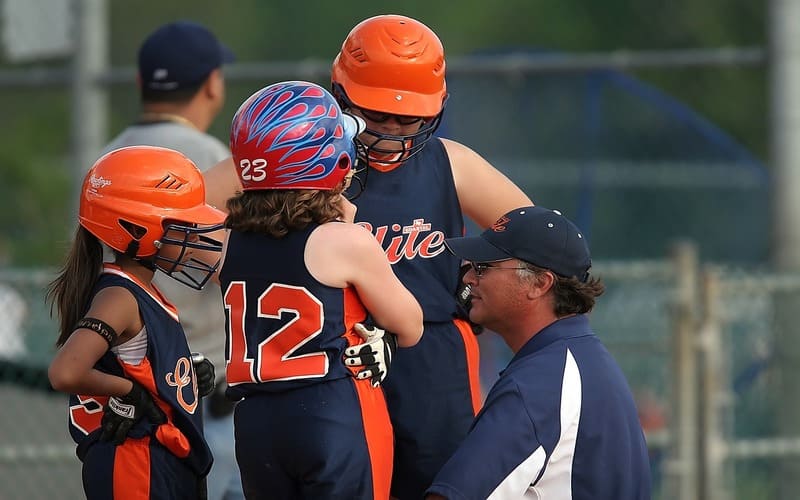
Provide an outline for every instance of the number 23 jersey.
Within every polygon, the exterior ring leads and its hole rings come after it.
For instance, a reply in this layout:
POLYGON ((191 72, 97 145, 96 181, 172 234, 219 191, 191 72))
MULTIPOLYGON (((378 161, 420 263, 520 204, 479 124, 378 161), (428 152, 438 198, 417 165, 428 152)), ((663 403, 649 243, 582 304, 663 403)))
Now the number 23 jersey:
POLYGON ((303 256, 308 237, 319 224, 311 224, 305 229, 291 232, 281 239, 258 233, 230 231, 224 263, 220 271, 220 283, 226 315, 226 346, 228 395, 237 399, 259 391, 273 392, 286 390, 350 376, 350 370, 343 364, 342 357, 346 346, 360 342, 360 338, 353 331, 354 324, 366 319, 366 311, 353 287, 341 289, 322 284, 311 275, 305 265, 303 256))

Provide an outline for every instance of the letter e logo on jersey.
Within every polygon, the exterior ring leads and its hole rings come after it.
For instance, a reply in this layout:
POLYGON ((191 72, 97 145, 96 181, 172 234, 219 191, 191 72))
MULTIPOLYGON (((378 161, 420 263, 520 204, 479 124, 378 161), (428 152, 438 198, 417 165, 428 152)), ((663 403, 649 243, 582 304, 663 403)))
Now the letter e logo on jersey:
POLYGON ((190 414, 194 414, 198 404, 198 399, 196 383, 196 377, 194 377, 193 368, 189 359, 185 357, 180 357, 177 362, 173 373, 167 373, 165 378, 168 385, 176 388, 176 398, 179 405, 190 414), (190 388, 191 399, 193 402, 189 404, 184 396, 184 391, 186 387, 190 388))

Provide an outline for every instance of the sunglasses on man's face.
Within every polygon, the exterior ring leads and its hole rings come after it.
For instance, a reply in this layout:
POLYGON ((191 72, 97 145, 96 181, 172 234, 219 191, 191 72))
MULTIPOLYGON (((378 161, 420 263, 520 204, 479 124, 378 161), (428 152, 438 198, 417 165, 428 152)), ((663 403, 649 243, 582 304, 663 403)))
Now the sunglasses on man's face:
POLYGON ((424 118, 420 117, 400 115, 358 108, 363 117, 372 122, 377 123, 383 123, 393 118, 401 125, 405 126, 414 124, 424 120, 424 118))
POLYGON ((525 266, 511 267, 504 267, 492 265, 491 263, 479 262, 470 262, 470 266, 475 274, 476 278, 481 278, 489 269, 508 270, 524 270, 531 271, 531 269, 525 266))

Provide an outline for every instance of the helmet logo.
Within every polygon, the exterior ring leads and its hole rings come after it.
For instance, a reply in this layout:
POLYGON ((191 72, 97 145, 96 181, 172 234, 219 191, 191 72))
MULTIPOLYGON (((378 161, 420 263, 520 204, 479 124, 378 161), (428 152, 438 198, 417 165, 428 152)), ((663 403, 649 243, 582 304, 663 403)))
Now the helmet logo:
POLYGON ((94 197, 101 197, 99 190, 104 187, 108 186, 112 184, 111 180, 92 174, 88 180, 88 184, 85 195, 89 198, 94 197))
POLYGON ((161 180, 156 183, 154 187, 158 189, 177 190, 188 183, 186 180, 178 176, 171 173, 167 173, 161 180))
POLYGON ((402 95, 396 95, 395 98, 397 101, 401 101, 402 99, 402 95))
POLYGON ((91 187, 96 190, 106 186, 111 185, 111 181, 102 177, 98 177, 94 175, 92 175, 89 180, 91 187))

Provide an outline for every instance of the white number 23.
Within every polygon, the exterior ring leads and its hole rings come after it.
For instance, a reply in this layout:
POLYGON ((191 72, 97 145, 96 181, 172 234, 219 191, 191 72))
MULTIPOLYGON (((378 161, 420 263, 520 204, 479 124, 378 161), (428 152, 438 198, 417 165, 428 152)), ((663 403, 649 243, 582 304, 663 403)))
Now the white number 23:
POLYGON ((240 176, 242 180, 258 182, 263 181, 266 177, 267 160, 259 158, 252 161, 245 159, 240 160, 239 166, 241 172, 240 176))

